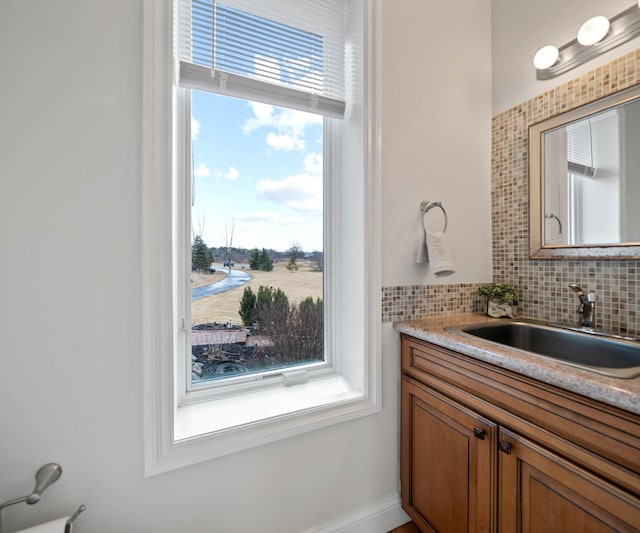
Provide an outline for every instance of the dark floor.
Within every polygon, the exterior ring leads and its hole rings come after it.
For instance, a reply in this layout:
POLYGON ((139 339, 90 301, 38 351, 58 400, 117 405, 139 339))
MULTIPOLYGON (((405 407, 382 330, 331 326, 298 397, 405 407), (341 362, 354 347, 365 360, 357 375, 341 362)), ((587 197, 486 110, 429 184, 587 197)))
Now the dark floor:
POLYGON ((420 533, 420 532, 416 525, 412 522, 409 522, 389 532, 390 533, 420 533))

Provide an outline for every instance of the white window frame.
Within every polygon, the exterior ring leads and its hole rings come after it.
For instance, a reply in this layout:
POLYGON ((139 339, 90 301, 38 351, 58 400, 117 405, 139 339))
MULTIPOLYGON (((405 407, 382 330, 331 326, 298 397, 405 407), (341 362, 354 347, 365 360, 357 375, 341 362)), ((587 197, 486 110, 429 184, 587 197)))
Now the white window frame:
POLYGON ((341 136, 340 147, 343 153, 359 153, 352 144, 356 136, 363 137, 362 161, 343 160, 334 171, 363 179, 342 179, 338 187, 324 193, 330 196, 330 209, 324 212, 332 221, 328 259, 331 263, 327 314, 337 318, 333 343, 338 354, 331 375, 294 386, 262 388, 212 399, 206 397, 195 403, 183 402, 184 368, 178 358, 179 331, 183 331, 177 285, 185 264, 178 259, 185 251, 177 236, 186 219, 177 215, 179 162, 175 148, 177 140, 189 142, 183 132, 175 131, 179 123, 175 114, 177 93, 173 90, 172 29, 174 14, 171 0, 144 0, 142 132, 142 283, 145 445, 145 475, 150 476, 381 411, 380 292, 380 112, 377 91, 380 86, 379 49, 380 0, 349 0, 353 10, 360 4, 365 12, 364 106, 355 106, 350 112, 364 126, 358 135, 353 131, 341 136))
MULTIPOLYGON (((228 377, 221 379, 191 383, 189 377, 191 362, 191 346, 190 329, 179 326, 176 336, 178 340, 178 382, 188 384, 177 392, 177 401, 180 406, 271 388, 284 386, 285 381, 293 381, 304 372, 303 380, 324 379, 337 376, 336 368, 340 363, 339 351, 334 333, 339 318, 325 307, 324 314, 324 334, 325 356, 324 360, 291 367, 284 366, 280 368, 228 377)), ((179 306, 178 315, 184 318, 185 324, 191 323, 191 290, 188 281, 188 270, 191 263, 191 244, 190 237, 192 224, 185 218, 184 225, 177 228, 177 237, 178 247, 184 251, 184 263, 178 267, 183 269, 177 280, 184 280, 185 284, 177 286, 179 306)), ((333 168, 331 156, 327 157, 327 152, 332 153, 335 149, 335 135, 332 131, 334 127, 329 119, 324 118, 324 158, 325 178, 324 182, 325 200, 324 211, 326 216, 331 203, 328 199, 331 190, 332 176, 337 170, 333 168)), ((191 108, 190 89, 176 88, 179 134, 180 139, 190 139, 191 108)), ((177 202, 184 205, 185 210, 189 209, 191 195, 190 180, 182 179, 177 182, 177 202)), ((177 156, 183 175, 188 176, 192 165, 191 156, 191 144, 188 145, 177 156)), ((324 289, 327 294, 332 292, 331 265, 327 265, 323 273, 325 277, 324 289)), ((339 232, 331 228, 329 232, 334 233, 331 242, 340 243, 339 232)), ((329 300, 325 293, 324 302, 329 300)))

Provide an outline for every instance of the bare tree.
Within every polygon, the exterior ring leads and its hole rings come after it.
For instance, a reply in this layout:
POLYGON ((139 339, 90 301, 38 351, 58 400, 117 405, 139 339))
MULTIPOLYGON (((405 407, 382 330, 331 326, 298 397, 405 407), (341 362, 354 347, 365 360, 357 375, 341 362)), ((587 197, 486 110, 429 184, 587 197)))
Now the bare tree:
POLYGON ((225 217, 225 234, 224 232, 225 247, 227 248, 227 252, 233 245, 233 240, 235 228, 235 218, 231 216, 231 227, 229 230, 229 221, 228 217, 225 217))
POLYGON ((198 229, 197 233, 193 226, 192 227, 192 238, 195 239, 197 235, 198 236, 202 237, 204 232, 205 227, 206 217, 203 216, 201 220, 199 216, 198 218, 198 229))
POLYGON ((229 271, 231 270, 232 263, 230 255, 230 250, 233 246, 233 240, 235 228, 235 219, 231 216, 231 226, 229 229, 229 221, 228 217, 225 217, 225 229, 223 237, 225 242, 225 246, 227 254, 224 264, 228 267, 229 271))
POLYGON ((289 256, 289 261, 286 267, 290 272, 294 272, 298 270, 299 266, 296 261, 303 256, 303 251, 298 241, 294 241, 291 246, 287 251, 287 253, 289 256))
POLYGON ((287 251, 288 256, 289 254, 289 258, 295 262, 298 259, 302 258, 304 254, 301 246, 299 242, 297 241, 293 241, 289 249, 287 251))

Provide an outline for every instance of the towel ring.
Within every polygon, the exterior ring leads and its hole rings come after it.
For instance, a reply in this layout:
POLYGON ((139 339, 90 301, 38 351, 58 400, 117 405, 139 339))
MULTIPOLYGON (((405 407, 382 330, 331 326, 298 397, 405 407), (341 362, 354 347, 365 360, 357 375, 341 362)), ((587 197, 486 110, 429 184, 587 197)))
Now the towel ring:
POLYGON ((433 202, 423 201, 420 205, 420 209, 422 213, 422 223, 423 229, 426 235, 426 229, 424 220, 424 216, 431 208, 438 207, 442 210, 444 217, 444 227, 442 231, 445 234, 447 227, 448 223, 448 219, 446 211, 443 206, 441 202, 437 201, 438 202, 433 202))

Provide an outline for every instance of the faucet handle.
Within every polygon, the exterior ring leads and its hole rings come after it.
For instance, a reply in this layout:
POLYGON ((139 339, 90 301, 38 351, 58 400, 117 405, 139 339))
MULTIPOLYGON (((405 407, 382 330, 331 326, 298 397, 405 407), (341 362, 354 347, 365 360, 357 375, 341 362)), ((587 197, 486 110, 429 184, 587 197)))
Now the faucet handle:
POLYGON ((598 302, 597 301, 598 297, 596 293, 594 291, 590 291, 587 295, 587 302, 592 303, 598 302))
POLYGON ((585 303, 586 301, 584 293, 581 287, 574 283, 573 283, 569 285, 569 288, 572 289, 579 299, 581 303, 585 303))

